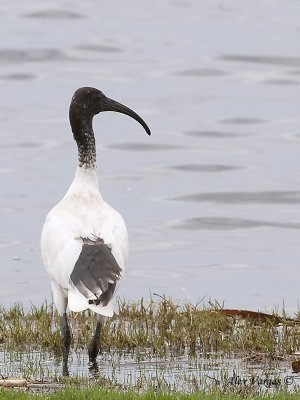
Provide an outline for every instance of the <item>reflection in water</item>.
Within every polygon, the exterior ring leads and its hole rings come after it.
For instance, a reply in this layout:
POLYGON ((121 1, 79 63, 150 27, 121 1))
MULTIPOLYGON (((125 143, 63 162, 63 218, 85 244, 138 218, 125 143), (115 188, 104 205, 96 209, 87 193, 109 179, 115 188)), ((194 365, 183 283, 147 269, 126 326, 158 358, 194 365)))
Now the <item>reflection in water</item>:
POLYGON ((300 229, 300 223, 284 223, 263 221, 259 221, 243 219, 235 218, 213 217, 201 217, 197 218, 193 218, 181 221, 170 226, 177 229, 204 230, 225 230, 257 228, 277 228, 296 229, 300 229))
POLYGON ((23 148, 34 148, 41 147, 45 144, 44 143, 28 142, 22 142, 24 143, 20 143, 10 144, 12 145, 6 144, 0 145, 1 148, 5 148, 9 147, 14 148, 18 147, 23 148))
POLYGON ((4 237, 0 237, 0 250, 1 248, 10 247, 14 247, 20 244, 21 242, 22 241, 14 240, 4 237))
POLYGON ((260 192, 229 192, 220 193, 222 192, 212 193, 201 193, 189 195, 181 196, 171 199, 173 200, 183 201, 202 202, 208 202, 230 204, 300 204, 300 191, 274 191, 266 192, 262 191, 260 192))
POLYGON ((20 49, 5 49, 0 50, 0 65, 5 63, 9 64, 29 62, 54 61, 65 61, 69 59, 67 55, 57 49, 51 48, 53 49, 26 49, 28 50, 20 49))
POLYGON ((220 123, 231 124, 252 125, 250 124, 261 124, 266 122, 265 120, 260 118, 240 117, 235 117, 233 118, 223 119, 219 121, 220 123))
POLYGON ((289 85, 293 86, 298 85, 300 84, 300 82, 296 81, 297 80, 283 79, 268 79, 270 80, 266 80, 263 82, 267 84, 284 85, 289 85))
POLYGON ((182 149, 185 147, 176 145, 168 144, 157 144, 153 143, 149 144, 141 143, 121 143, 119 144, 110 145, 109 147, 113 149, 123 150, 136 151, 152 151, 169 150, 173 150, 182 149))
POLYGON ((85 44, 77 46, 76 47, 77 49, 87 51, 103 53, 118 53, 122 52, 122 49, 117 47, 104 44, 85 44))
POLYGON ((209 68, 194 68, 196 69, 191 69, 180 71, 179 71, 175 74, 190 77, 198 77, 196 76, 203 77, 213 77, 225 75, 228 73, 226 71, 209 68))
POLYGON ((284 56, 273 56, 251 55, 224 55, 219 58, 226 61, 234 61, 248 63, 253 63, 262 64, 285 66, 299 67, 300 65, 300 57, 284 56))
POLYGON ((170 168, 188 172, 217 172, 230 171, 239 169, 241 168, 237 166, 223 165, 214 165, 194 164, 182 164, 184 165, 179 165, 168 167, 170 168))
POLYGON ((18 81, 35 79, 37 77, 33 74, 25 73, 12 73, 10 74, 6 74, 0 75, 0 80, 14 80, 18 81))
POLYGON ((83 18, 83 15, 80 14, 70 10, 62 10, 56 9, 58 10, 48 10, 38 11, 26 14, 22 16, 28 18, 45 19, 70 19, 70 20, 83 18))
POLYGON ((232 132, 212 131, 206 130, 208 131, 194 130, 192 131, 188 131, 184 132, 184 134, 189 136, 198 137, 217 138, 221 138, 240 137, 245 135, 241 133, 232 132))
MULTIPOLYGON (((113 385, 127 388, 131 387, 147 389, 154 389, 182 391, 189 393, 196 390, 211 390, 228 388, 232 385, 239 385, 238 380, 243 376, 243 382, 247 382, 249 386, 253 385, 252 390, 264 391, 268 388, 272 390, 281 390, 285 377, 289 375, 289 362, 285 360, 272 360, 262 355, 251 355, 250 359, 238 357, 225 357, 217 353, 207 354, 207 358, 199 354, 192 356, 183 351, 181 355, 175 356, 171 353, 161 357, 137 351, 136 352, 115 354, 109 353, 103 353, 96 368, 89 368, 87 355, 81 352, 72 352, 69 368, 70 375, 75 378, 88 378, 97 385, 106 381, 113 385), (280 383, 272 385, 272 379, 280 383), (250 360, 254 356, 258 359, 250 360)), ((0 352, 0 365, 2 376, 8 376, 21 377, 34 375, 35 380, 47 382, 55 377, 61 377, 62 361, 54 358, 47 352, 31 351, 26 353, 6 352, 0 352)), ((297 389, 299 378, 295 375, 294 379, 290 379, 289 390, 297 389)), ((45 391, 50 388, 57 390, 61 388, 55 383, 44 387, 45 391)), ((40 385, 35 388, 42 390, 44 386, 40 385)))

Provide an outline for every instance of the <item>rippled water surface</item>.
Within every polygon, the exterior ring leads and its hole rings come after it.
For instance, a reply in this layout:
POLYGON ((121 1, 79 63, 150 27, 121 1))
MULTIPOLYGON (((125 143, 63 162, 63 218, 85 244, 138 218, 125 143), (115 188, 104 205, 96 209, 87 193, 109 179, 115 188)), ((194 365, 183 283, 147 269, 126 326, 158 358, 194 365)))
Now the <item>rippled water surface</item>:
MULTIPOLYGON (((97 371, 92 371, 88 366, 88 355, 77 352, 70 356, 69 369, 70 376, 80 378, 90 378, 90 382, 110 382, 118 387, 133 388, 156 388, 189 392, 197 390, 217 390, 242 393, 261 393, 275 393, 281 390, 293 391, 299 389, 299 376, 294 374, 287 362, 270 360, 250 361, 245 358, 227 358, 221 357, 216 354, 208 354, 204 357, 190 357, 186 354, 174 357, 169 356, 163 357, 158 357, 147 355, 133 355, 102 354, 97 371)), ((31 383, 30 377, 35 376, 35 380, 43 382, 53 381, 53 377, 61 377, 62 361, 53 357, 47 353, 38 351, 25 353, 15 352, 0 352, 0 368, 3 376, 26 377, 31 383)))
POLYGON ((133 108, 145 118, 153 133, 150 139, 135 121, 121 115, 106 113, 94 118, 102 196, 124 216, 130 236, 130 258, 126 277, 118 293, 131 300, 155 292, 178 298, 188 298, 195 302, 198 298, 217 299, 228 307, 269 309, 284 304, 292 312, 298 308, 299 291, 300 199, 300 105, 299 2, 295 0, 199 1, 195 0, 139 2, 135 0, 124 0, 122 5, 110 2, 68 0, 47 2, 11 0, 0 5, 2 36, 0 47, 0 125, 0 178, 1 186, 0 209, 0 303, 7 305, 20 301, 37 304, 50 297, 50 285, 41 261, 39 246, 40 231, 47 211, 61 199, 71 182, 76 164, 76 148, 68 124, 68 106, 74 89, 86 85, 98 87, 106 94, 133 108))

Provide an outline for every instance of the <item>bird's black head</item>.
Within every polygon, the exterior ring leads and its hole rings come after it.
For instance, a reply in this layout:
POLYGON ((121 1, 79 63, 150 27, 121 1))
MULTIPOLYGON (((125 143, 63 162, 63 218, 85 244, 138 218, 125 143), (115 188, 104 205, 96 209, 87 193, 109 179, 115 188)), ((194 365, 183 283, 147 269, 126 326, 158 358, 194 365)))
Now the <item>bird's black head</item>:
POLYGON ((91 87, 83 87, 76 90, 72 98, 69 115, 73 133, 75 134, 79 127, 83 129, 83 126, 91 125, 93 117, 97 114, 104 111, 113 111, 125 114, 131 117, 137 121, 143 126, 149 136, 151 134, 150 129, 141 117, 129 108, 107 97, 98 89, 91 87))
POLYGON ((92 117, 102 111, 103 105, 107 98, 102 92, 97 89, 90 87, 83 87, 76 90, 72 98, 70 107, 70 111, 78 109, 82 115, 86 116, 90 116, 92 117))

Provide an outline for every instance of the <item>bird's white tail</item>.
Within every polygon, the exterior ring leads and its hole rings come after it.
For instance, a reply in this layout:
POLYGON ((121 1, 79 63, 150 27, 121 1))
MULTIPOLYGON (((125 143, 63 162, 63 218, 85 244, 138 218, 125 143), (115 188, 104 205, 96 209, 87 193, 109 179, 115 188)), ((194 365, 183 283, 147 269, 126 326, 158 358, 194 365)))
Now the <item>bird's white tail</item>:
POLYGON ((89 304, 88 300, 75 288, 70 288, 68 291, 68 306, 71 311, 78 312, 83 311, 87 309, 89 309, 95 312, 104 316, 111 317, 113 316, 113 307, 112 302, 110 302, 105 306, 97 305, 93 304, 89 304))

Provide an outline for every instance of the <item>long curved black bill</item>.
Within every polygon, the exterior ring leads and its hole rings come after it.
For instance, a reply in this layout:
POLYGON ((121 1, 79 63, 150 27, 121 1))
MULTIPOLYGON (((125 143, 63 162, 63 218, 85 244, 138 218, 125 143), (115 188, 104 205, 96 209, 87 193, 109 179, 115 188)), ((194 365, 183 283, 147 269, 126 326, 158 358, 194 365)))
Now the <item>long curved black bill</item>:
POLYGON ((116 102, 116 101, 109 98, 106 98, 104 102, 103 101, 103 106, 102 111, 112 111, 122 113, 127 115, 134 119, 142 125, 146 132, 150 137, 151 133, 151 132, 149 128, 145 122, 139 115, 129 108, 120 103, 116 102))

